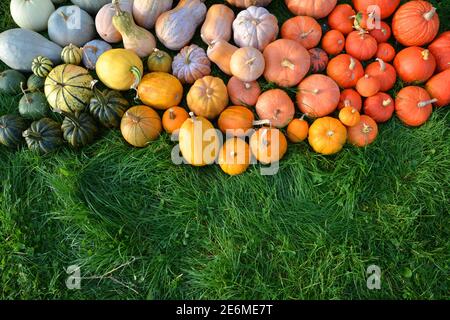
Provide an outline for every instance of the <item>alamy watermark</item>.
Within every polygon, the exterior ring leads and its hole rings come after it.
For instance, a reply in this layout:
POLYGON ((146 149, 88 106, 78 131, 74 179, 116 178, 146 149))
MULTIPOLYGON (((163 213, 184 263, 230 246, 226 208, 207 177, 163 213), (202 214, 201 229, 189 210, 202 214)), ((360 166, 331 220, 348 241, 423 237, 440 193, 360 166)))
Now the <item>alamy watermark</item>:
POLYGON ((375 290, 373 289, 380 290, 381 288, 381 270, 379 266, 375 265, 371 265, 367 268, 366 273, 368 276, 366 284, 367 284, 367 288, 370 290, 375 290))

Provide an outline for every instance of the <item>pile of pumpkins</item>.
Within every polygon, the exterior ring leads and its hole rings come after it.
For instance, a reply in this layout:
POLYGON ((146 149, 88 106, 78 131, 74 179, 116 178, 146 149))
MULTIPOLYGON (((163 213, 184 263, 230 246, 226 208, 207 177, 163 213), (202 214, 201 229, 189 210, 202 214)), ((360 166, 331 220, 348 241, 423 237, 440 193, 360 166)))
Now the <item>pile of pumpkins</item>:
POLYGON ((280 26, 276 17, 265 8, 272 0, 229 0, 207 7, 203 0, 180 0, 173 9, 173 0, 71 0, 74 5, 55 7, 66 1, 48 0, 33 1, 11 0, 11 14, 19 28, 0 33, 0 59, 11 68, 0 75, 0 90, 10 94, 24 93, 18 108, 19 115, 0 116, 0 143, 10 147, 18 146, 24 138, 30 149, 43 153, 51 152, 66 142, 77 149, 90 144, 101 127, 119 128, 125 140, 134 147, 144 147, 158 138, 163 130, 178 137, 181 153, 187 163, 198 167, 218 162, 226 173, 233 175, 245 172, 253 158, 264 164, 278 163, 287 151, 288 142, 299 143, 307 139, 313 150, 324 155, 336 154, 348 143, 365 148, 378 136, 378 124, 390 120, 394 113, 406 126, 419 126, 427 121, 434 107, 442 107, 450 104, 450 30, 439 35, 439 15, 428 1, 414 0, 400 5, 400 0, 353 0, 353 4, 338 4, 336 0, 285 0, 287 8, 295 15, 280 26), (394 97, 386 93, 393 89, 398 77, 406 84, 394 97), (198 29, 207 50, 191 42, 198 29), (214 63, 224 75, 220 78, 210 75, 214 63), (50 111, 62 114, 62 124, 49 117, 50 111), (295 103, 302 114, 296 119, 296 106, 288 93, 296 91, 295 103), (135 92, 136 100, 125 100, 123 92, 135 92), (265 92, 260 84, 263 78, 269 85, 265 92), (186 107, 180 107, 186 87, 186 107), (38 33, 47 30, 50 41, 38 33), (165 48, 156 48, 156 37, 165 48), (33 72, 27 81, 22 72, 33 72), (326 18, 326 30, 319 22, 326 18))

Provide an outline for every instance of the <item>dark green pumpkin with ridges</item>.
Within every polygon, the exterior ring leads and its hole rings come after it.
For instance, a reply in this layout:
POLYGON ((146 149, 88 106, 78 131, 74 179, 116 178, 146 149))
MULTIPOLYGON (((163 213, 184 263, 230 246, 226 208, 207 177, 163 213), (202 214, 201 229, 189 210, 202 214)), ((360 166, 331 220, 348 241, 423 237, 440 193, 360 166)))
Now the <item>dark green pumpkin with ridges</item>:
POLYGON ((26 77, 21 73, 15 70, 6 70, 1 73, 0 74, 0 92, 11 95, 20 93, 21 91, 21 83, 26 83, 26 77))
POLYGON ((62 124, 62 129, 64 138, 71 146, 75 148, 79 148, 87 145, 92 143, 98 130, 94 119, 88 113, 84 112, 78 112, 74 114, 63 113, 65 118, 62 124))
POLYGON ((27 87, 28 91, 33 92, 43 91, 45 83, 45 78, 43 78, 39 77, 34 74, 33 74, 28 78, 27 83, 27 87))
POLYGON ((90 100, 89 110, 92 116, 102 125, 107 128, 119 128, 121 120, 124 114, 129 107, 128 101, 123 97, 121 93, 107 89, 103 91, 101 91, 94 87, 94 97, 90 100))
POLYGON ((4 115, 0 117, 0 144, 4 145, 11 148, 17 146, 23 142, 22 132, 28 127, 25 121, 22 117, 15 115, 4 115))
POLYGON ((57 122, 51 119, 47 118, 43 118, 43 119, 36 121, 31 124, 30 128, 26 130, 23 134, 30 150, 42 154, 46 154, 54 151, 58 149, 64 142, 62 136, 61 125, 57 122))
POLYGON ((26 119, 34 120, 38 120, 46 116, 49 108, 45 95, 41 92, 34 92, 30 93, 25 93, 21 99, 19 103, 19 114, 26 119))

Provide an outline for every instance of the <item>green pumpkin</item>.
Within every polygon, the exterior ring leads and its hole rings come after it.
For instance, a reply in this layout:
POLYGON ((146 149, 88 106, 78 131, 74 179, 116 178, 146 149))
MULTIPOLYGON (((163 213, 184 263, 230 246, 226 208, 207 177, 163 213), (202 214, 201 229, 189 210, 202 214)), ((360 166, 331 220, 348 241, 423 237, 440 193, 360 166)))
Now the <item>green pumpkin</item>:
POLYGON ((75 148, 79 148, 87 145, 93 142, 95 135, 97 132, 97 127, 95 121, 88 113, 84 112, 77 112, 74 114, 62 113, 65 117, 61 128, 62 128, 64 138, 71 146, 75 148))
POLYGON ((22 136, 22 132, 28 127, 24 119, 19 116, 15 115, 4 115, 0 117, 0 144, 4 145, 8 147, 14 147, 20 144, 23 140, 22 136))
POLYGON ((36 121, 31 124, 30 128, 23 132, 23 136, 25 139, 30 150, 42 154, 46 154, 52 152, 56 150, 63 145, 64 141, 62 137, 61 125, 57 122, 51 119, 47 118, 43 118, 43 119, 36 121))
POLYGON ((63 49, 61 53, 61 58, 64 63, 69 64, 78 65, 81 63, 83 54, 82 50, 78 47, 72 44, 70 44, 64 48, 63 49))
POLYGON ((47 77, 50 72, 53 68, 53 63, 49 58, 41 56, 37 56, 32 62, 32 72, 36 75, 43 78, 47 77))
POLYGON ((149 57, 147 61, 148 68, 150 72, 163 72, 170 73, 172 69, 172 57, 166 52, 155 48, 153 52, 149 57))
POLYGON ((43 91, 45 83, 45 78, 42 78, 33 74, 28 78, 27 83, 27 87, 28 91, 33 92, 43 91))
POLYGON ((0 73, 0 92, 11 95, 17 94, 21 92, 21 84, 26 82, 27 81, 24 75, 21 73, 15 70, 7 70, 0 73))
POLYGON ((101 124, 105 127, 110 128, 119 128, 121 120, 124 114, 129 107, 128 101, 123 97, 121 93, 107 89, 103 91, 101 91, 94 87, 94 97, 90 100, 89 110, 93 117, 101 124))
POLYGON ((38 120, 46 116, 49 108, 46 97, 42 92, 38 92, 26 93, 24 91, 24 95, 19 102, 19 114, 26 119, 34 120, 38 120))

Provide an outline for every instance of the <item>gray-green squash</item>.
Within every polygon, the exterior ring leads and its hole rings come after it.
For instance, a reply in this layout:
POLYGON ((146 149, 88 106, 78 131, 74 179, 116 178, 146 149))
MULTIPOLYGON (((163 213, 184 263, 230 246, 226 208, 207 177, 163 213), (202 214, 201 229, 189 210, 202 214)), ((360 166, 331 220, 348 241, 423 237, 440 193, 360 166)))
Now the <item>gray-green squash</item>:
POLYGON ((87 145, 92 143, 98 130, 95 121, 88 112, 77 112, 73 114, 62 112, 65 117, 61 127, 63 134, 64 139, 74 148, 79 148, 87 145))
POLYGON ((21 92, 21 84, 26 82, 26 80, 25 76, 21 73, 15 70, 6 70, 1 73, 0 74, 0 92, 11 95, 13 95, 21 92))
POLYGON ((43 91, 45 83, 45 78, 40 77, 34 74, 33 74, 28 78, 27 83, 27 90, 31 92, 34 92, 43 91))
POLYGON ((4 115, 0 117, 0 144, 4 145, 11 148, 16 146, 20 144, 23 140, 22 136, 22 132, 26 129, 27 125, 24 119, 19 116, 15 115, 7 114, 9 115, 4 115))
POLYGON ((71 2, 86 11, 93 15, 94 15, 105 5, 111 2, 111 0, 71 0, 71 2))
POLYGON ((46 116, 48 112, 49 108, 45 95, 41 92, 33 92, 29 93, 22 89, 24 94, 19 103, 19 112, 22 117, 26 119, 33 120, 38 120, 46 116))

